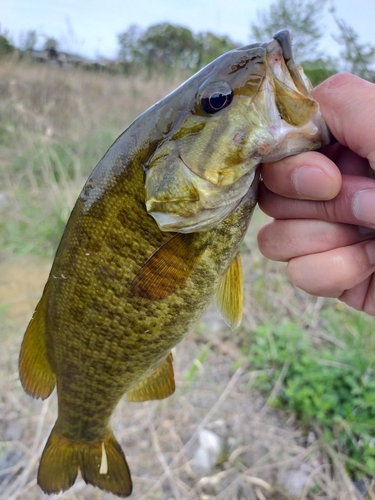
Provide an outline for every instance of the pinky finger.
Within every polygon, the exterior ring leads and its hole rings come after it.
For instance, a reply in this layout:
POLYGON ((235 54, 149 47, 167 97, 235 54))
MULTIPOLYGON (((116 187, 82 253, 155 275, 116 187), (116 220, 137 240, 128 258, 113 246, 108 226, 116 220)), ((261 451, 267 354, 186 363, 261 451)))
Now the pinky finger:
POLYGON ((288 273, 292 282, 298 287, 313 295, 338 298, 342 296, 344 291, 355 287, 367 279, 375 270, 375 241, 372 240, 349 246, 337 248, 326 252, 311 254, 294 258, 289 261, 288 266, 288 273))

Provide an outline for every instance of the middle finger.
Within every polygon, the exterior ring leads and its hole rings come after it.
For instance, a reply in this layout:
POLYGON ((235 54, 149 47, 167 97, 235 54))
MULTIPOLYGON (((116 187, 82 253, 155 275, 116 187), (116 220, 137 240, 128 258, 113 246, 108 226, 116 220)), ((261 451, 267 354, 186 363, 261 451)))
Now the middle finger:
POLYGON ((319 220, 307 219, 289 219, 285 220, 273 220, 261 228, 258 234, 258 242, 259 248, 265 257, 273 260, 286 262, 295 257, 316 253, 325 252, 336 248, 348 246, 371 238, 375 238, 375 230, 364 232, 359 226, 327 222, 319 220))
POLYGON ((342 187, 339 193, 334 199, 325 201, 316 201, 289 199, 278 195, 267 189, 262 182, 259 187, 259 206, 266 214, 274 218, 283 219, 318 219, 330 222, 340 222, 350 224, 366 226, 375 229, 375 179, 356 176, 342 175, 342 187))

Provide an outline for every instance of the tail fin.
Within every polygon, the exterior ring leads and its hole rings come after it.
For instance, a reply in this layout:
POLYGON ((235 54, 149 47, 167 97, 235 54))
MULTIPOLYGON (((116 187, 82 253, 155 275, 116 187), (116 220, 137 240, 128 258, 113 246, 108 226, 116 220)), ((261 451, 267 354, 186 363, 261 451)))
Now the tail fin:
POLYGON ((38 472, 38 483, 44 492, 50 494, 67 490, 74 484, 79 470, 86 482, 120 497, 128 497, 132 491, 132 483, 129 469, 123 451, 110 430, 103 440, 87 441, 76 441, 65 438, 54 428, 50 435, 42 455, 38 472))

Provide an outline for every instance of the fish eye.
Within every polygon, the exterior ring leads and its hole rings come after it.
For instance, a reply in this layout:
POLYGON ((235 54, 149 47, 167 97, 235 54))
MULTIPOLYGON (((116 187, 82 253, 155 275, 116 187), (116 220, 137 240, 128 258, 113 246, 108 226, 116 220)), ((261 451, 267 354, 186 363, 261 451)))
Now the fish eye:
POLYGON ((233 92, 229 85, 224 82, 218 85, 211 85, 204 90, 201 95, 200 99, 203 110, 209 114, 213 114, 230 105, 232 101, 233 97, 233 92))

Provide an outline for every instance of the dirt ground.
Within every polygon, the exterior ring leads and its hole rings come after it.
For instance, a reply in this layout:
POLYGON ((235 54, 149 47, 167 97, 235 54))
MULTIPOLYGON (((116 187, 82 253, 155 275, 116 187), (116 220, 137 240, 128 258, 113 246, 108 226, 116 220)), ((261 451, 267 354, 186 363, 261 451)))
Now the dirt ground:
MULTIPOLYGON (((235 332, 229 330, 219 317, 214 307, 210 307, 196 327, 176 349, 174 354, 177 389, 173 396, 161 402, 135 403, 121 402, 114 413, 112 421, 115 434, 125 451, 134 482, 133 498, 139 500, 200 499, 245 500, 322 498, 340 500, 361 498, 357 490, 334 465, 322 448, 314 434, 303 435, 286 415, 270 408, 264 398, 250 388, 257 375, 245 362, 239 369, 233 369, 233 362, 242 359, 235 332)), ((18 378, 17 365, 18 353, 23 333, 35 305, 39 298, 50 268, 50 262, 27 255, 20 259, 0 263, 0 303, 5 304, 1 334, 0 415, 0 500, 29 500, 49 498, 36 486, 36 474, 39 458, 50 430, 56 417, 56 395, 43 402, 34 400, 23 392, 18 378)), ((108 500, 116 497, 87 485, 80 479, 69 491, 51 498, 76 499, 99 499, 108 500)), ((244 317, 244 324, 252 320, 244 317)))

